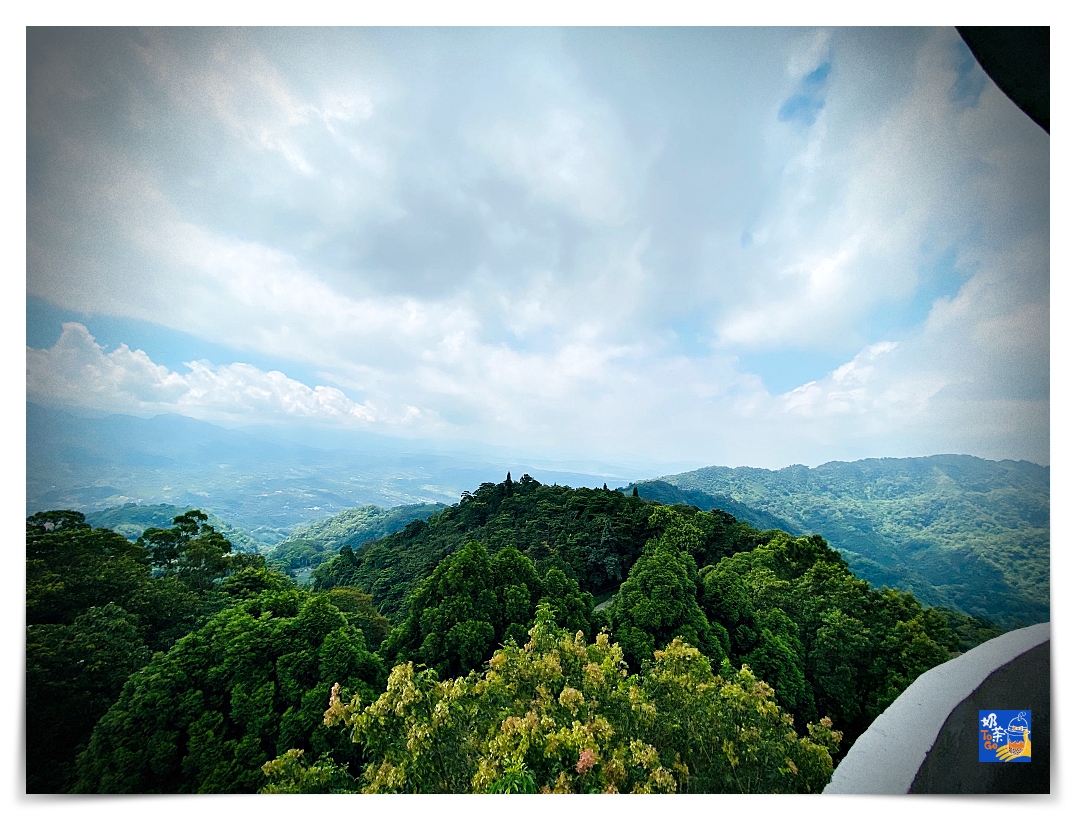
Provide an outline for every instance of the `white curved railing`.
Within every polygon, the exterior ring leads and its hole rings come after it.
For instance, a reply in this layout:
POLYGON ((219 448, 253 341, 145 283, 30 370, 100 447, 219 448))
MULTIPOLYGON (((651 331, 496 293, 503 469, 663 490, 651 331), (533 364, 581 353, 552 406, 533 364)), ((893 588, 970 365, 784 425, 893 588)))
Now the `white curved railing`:
POLYGON ((954 709, 969 697, 997 670, 1050 639, 1050 623, 1046 622, 1006 633, 920 675, 868 728, 856 741, 835 771, 823 793, 852 794, 908 794, 919 771, 938 738, 940 731, 954 709))

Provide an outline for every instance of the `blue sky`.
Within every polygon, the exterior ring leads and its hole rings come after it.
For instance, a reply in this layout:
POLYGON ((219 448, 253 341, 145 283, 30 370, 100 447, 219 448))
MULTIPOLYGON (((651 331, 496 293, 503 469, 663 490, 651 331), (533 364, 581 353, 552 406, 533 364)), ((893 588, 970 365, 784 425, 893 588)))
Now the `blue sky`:
POLYGON ((42 403, 145 415, 174 411, 220 423, 361 429, 407 439, 479 441, 541 456, 760 466, 949 452, 1049 462, 1049 138, 995 88, 951 28, 851 29, 414 29, 30 30, 27 47, 27 398, 42 403))

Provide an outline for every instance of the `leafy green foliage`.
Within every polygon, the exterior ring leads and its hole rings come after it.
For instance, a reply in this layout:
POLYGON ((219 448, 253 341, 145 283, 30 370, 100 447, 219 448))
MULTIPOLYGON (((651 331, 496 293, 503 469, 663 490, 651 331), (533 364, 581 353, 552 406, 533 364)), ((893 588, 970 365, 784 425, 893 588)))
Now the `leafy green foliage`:
POLYGON ((83 514, 73 511, 40 512, 26 520, 27 623, 69 623, 92 606, 103 606, 113 601, 126 608, 138 589, 150 580, 150 564, 144 550, 120 535, 107 530, 93 530, 85 522, 83 514))
MULTIPOLYGON (((432 669, 416 670, 410 662, 393 668, 385 693, 370 704, 357 697, 346 703, 335 691, 325 722, 348 725, 369 759, 362 777, 363 792, 539 792, 819 791, 832 773, 831 752, 840 736, 824 726, 811 726, 811 737, 796 737, 789 717, 773 702, 772 691, 745 669, 726 680, 711 673, 708 659, 677 639, 643 676, 629 674, 619 647, 602 631, 594 642, 555 626, 550 608, 543 603, 523 648, 511 642, 492 655, 486 672, 442 681, 432 669)), ((273 762, 270 788, 290 787, 310 776, 297 771, 298 757, 284 755, 273 762)))
POLYGON ((313 572, 317 593, 266 567, 260 556, 238 554, 198 510, 175 517, 171 528, 149 527, 136 544, 109 530, 92 530, 76 511, 41 512, 27 521, 27 759, 30 790, 348 792, 820 791, 834 760, 918 674, 1000 632, 991 622, 949 609, 924 609, 913 595, 861 582, 822 537, 758 530, 720 510, 662 504, 621 492, 546 487, 527 477, 483 486, 453 506, 357 549, 347 543, 313 572), (595 594, 609 604, 595 611, 595 594))
MULTIPOLYGON (((212 562, 227 553, 227 542, 193 513, 180 525, 196 533, 181 544, 178 535, 171 540, 180 549, 171 563, 184 570, 154 577, 154 561, 147 549, 107 529, 90 529, 81 513, 61 510, 35 514, 27 520, 27 790, 33 792, 63 792, 72 787, 75 756, 89 738, 94 725, 118 696, 126 678, 149 661, 151 652, 165 649, 229 603, 236 584, 204 584, 207 573, 229 572, 238 564, 225 561, 222 569, 212 562)), ((261 557, 244 556, 242 563, 257 564, 261 557)))
POLYGON ((293 747, 318 755, 327 753, 344 766, 361 763, 355 747, 321 722, 333 682, 346 694, 359 693, 370 699, 383 676, 380 660, 366 649, 363 636, 324 595, 309 595, 294 589, 264 591, 215 615, 205 626, 182 639, 128 679, 118 700, 100 720, 78 762, 78 791, 137 793, 254 792, 264 785, 263 764, 293 747))
POLYGON ((299 794, 354 793, 359 791, 361 785, 350 773, 347 768, 336 763, 329 754, 324 754, 309 766, 303 765, 302 758, 305 752, 301 749, 290 749, 282 755, 264 764, 262 770, 268 783, 260 789, 260 793, 273 794, 299 794))
MULTIPOLYGON (((554 567, 579 584, 581 590, 596 595, 618 589, 649 539, 661 534, 649 523, 655 504, 614 491, 545 486, 525 474, 519 481, 481 485, 474 494, 465 492, 460 502, 423 521, 413 521, 403 530, 357 550, 345 550, 313 572, 314 588, 329 589, 335 586, 356 586, 371 593, 380 609, 392 620, 406 617, 409 596, 445 556, 454 553, 472 539, 483 543, 492 554, 510 545, 532 560, 540 577, 554 567)), ((695 559, 711 562, 735 551, 750 549, 768 539, 756 530, 719 511, 699 514, 695 522, 703 534, 695 559)))
POLYGON ((512 547, 504 548, 491 558, 482 543, 473 541, 442 561, 428 578, 421 583, 411 599, 408 617, 383 646, 384 655, 393 663, 414 660, 434 669, 443 677, 458 675, 480 667, 497 647, 508 640, 524 643, 539 600, 545 595, 559 623, 587 631, 589 627, 590 596, 579 591, 577 582, 569 580, 558 568, 552 568, 545 574, 549 584, 543 584, 531 560, 512 547))
MULTIPOLYGON (((592 636, 599 625, 608 625, 633 670, 639 670, 677 636, 704 652, 717 670, 727 656, 735 667, 746 664, 773 688, 778 703, 793 716, 800 730, 825 715, 835 720, 849 745, 884 707, 921 672, 999 631, 990 624, 955 612, 926 612, 910 595, 873 589, 850 572, 843 558, 819 536, 794 538, 780 531, 760 532, 717 509, 706 513, 685 505, 664 506, 625 495, 620 502, 631 527, 605 513, 586 519, 578 504, 606 502, 605 492, 541 487, 526 477, 516 484, 485 485, 472 499, 365 549, 367 559, 348 550, 323 567, 325 584, 333 571, 355 583, 389 553, 404 560, 404 548, 420 552, 431 544, 450 542, 450 523, 463 532, 477 520, 469 505, 480 504, 479 511, 494 507, 503 542, 528 543, 527 534, 538 530, 533 519, 573 526, 581 519, 592 524, 576 532, 590 536, 591 557, 557 563, 555 568, 584 577, 613 531, 634 533, 621 542, 634 544, 646 533, 639 556, 608 607, 591 615, 590 633, 578 620, 571 626, 592 636), (554 516, 546 490, 558 492, 567 506, 562 517, 554 516), (517 535, 504 532, 509 524, 517 535)), ((389 647, 389 661, 407 659, 435 666, 443 677, 478 668, 476 660, 507 637, 493 625, 499 615, 473 615, 482 599, 476 588, 463 595, 459 616, 447 621, 428 591, 412 606, 398 640, 389 647), (456 661, 446 662, 446 641, 455 645, 456 661)), ((551 566, 565 551, 543 552, 546 543, 530 543, 529 551, 551 566)), ((373 586, 375 592, 396 575, 386 566, 373 586)), ((488 519, 468 531, 489 533, 488 519)), ((474 567, 468 573, 478 579, 483 573, 474 567)))
MULTIPOLYGON (((86 522, 95 528, 106 528, 118 533, 135 542, 148 528, 167 528, 174 523, 175 518, 187 512, 188 508, 168 504, 146 505, 130 503, 86 513, 86 522)), ((237 552, 259 553, 259 544, 246 532, 222 520, 212 513, 208 513, 207 523, 228 540, 237 552)))
MULTIPOLYGON (((1049 469, 1027 462, 989 461, 969 456, 940 455, 922 458, 864 460, 851 463, 833 462, 811 469, 798 465, 779 470, 711 467, 662 479, 682 491, 695 491, 728 497, 753 509, 787 521, 793 533, 820 533, 843 554, 857 575, 877 586, 885 585, 911 592, 926 604, 954 609, 1011 627, 1049 620, 1049 469)), ((639 485, 645 497, 649 481, 639 485)))
POLYGON ((174 518, 174 526, 168 529, 152 528, 145 530, 137 543, 145 547, 155 570, 165 577, 176 576, 193 589, 205 591, 229 574, 245 567, 264 566, 263 556, 232 552, 230 542, 207 523, 208 516, 198 510, 191 510, 174 518))
POLYGON ((729 556, 715 566, 702 568, 701 605, 713 623, 722 625, 730 637, 732 664, 746 663, 775 689, 778 703, 793 713, 801 727, 823 715, 833 718, 850 744, 921 672, 949 659, 962 642, 950 625, 970 618, 923 609, 912 595, 892 590, 878 590, 855 578, 837 552, 829 548, 821 537, 798 538, 782 535, 752 551, 729 556))
POLYGON ((121 689, 127 677, 148 662, 150 655, 138 628, 137 618, 115 604, 91 606, 71 623, 31 624, 27 629, 26 707, 27 721, 27 791, 31 793, 55 793, 69 791, 74 784, 74 761, 78 745, 86 741, 99 717, 105 713, 121 689))
POLYGON ((593 596, 589 592, 581 591, 577 580, 567 577, 558 567, 550 567, 541 580, 542 597, 538 604, 548 607, 556 624, 567 629, 571 632, 582 631, 589 634, 595 631, 590 617, 594 604, 593 596))
POLYGON ((624 650, 629 665, 634 669, 653 658, 655 650, 664 647, 676 636, 701 649, 713 660, 719 662, 725 657, 724 652, 697 600, 698 572, 691 552, 698 551, 703 533, 683 515, 668 507, 656 507, 649 522, 655 529, 663 530, 660 538, 650 541, 641 557, 632 568, 609 611, 613 635, 624 650))
POLYGON ((934 607, 933 612, 945 620, 947 627, 954 637, 948 642, 947 647, 951 652, 965 652, 986 641, 998 636, 1005 631, 987 619, 972 616, 968 616, 945 607, 934 607))
POLYGON ((389 637, 391 625, 387 618, 379 612, 373 602, 372 596, 354 587, 337 587, 328 592, 329 599, 344 615, 350 625, 361 630, 368 646, 375 650, 389 637))
POLYGON ((725 677, 713 674, 709 659, 677 638, 665 649, 655 653, 655 662, 643 677, 645 691, 654 704, 654 724, 650 737, 663 756, 683 763, 681 791, 699 793, 729 793, 820 792, 831 776, 841 733, 833 730, 829 717, 807 725, 806 736, 796 737, 793 717, 782 710, 772 688, 746 666, 734 672, 726 665, 725 677))
POLYGON ((335 555, 343 546, 360 547, 365 543, 399 531, 412 521, 425 519, 445 507, 439 503, 406 505, 385 509, 372 505, 346 510, 329 518, 300 527, 275 547, 268 557, 290 573, 306 568, 314 568, 335 555))

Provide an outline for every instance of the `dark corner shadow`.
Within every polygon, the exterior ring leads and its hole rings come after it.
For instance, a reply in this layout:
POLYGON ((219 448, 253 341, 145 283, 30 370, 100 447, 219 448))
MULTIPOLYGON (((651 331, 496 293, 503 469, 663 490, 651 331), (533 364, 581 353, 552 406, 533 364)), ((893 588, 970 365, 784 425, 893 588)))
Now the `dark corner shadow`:
POLYGON ((957 31, 985 72, 1004 94, 1048 134, 1050 117, 1049 94, 1050 59, 1050 26, 956 26, 957 31))

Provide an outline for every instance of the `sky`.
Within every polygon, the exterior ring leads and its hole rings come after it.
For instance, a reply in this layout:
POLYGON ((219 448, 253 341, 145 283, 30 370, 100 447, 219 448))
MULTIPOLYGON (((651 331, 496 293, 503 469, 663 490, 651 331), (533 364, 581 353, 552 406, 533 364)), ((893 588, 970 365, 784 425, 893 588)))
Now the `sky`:
POLYGON ((385 29, 29 29, 27 37, 27 400, 49 405, 146 416, 174 412, 225 425, 268 424, 293 430, 359 430, 411 441, 474 442, 544 457, 780 467, 873 457, 957 453, 1049 463, 1049 137, 993 86, 952 28, 842 29, 743 28, 385 29))

